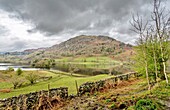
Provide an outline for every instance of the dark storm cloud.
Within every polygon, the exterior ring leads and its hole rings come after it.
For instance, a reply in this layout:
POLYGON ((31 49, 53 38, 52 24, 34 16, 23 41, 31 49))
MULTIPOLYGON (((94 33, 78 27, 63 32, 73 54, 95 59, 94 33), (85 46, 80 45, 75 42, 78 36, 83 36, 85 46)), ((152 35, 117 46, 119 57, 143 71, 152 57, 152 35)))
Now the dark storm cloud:
POLYGON ((35 25, 36 23, 36 29, 41 31, 44 32, 55 34, 69 29, 77 31, 84 30, 88 30, 89 26, 93 23, 93 27, 91 27, 91 29, 104 28, 106 28, 110 26, 114 26, 114 22, 127 22, 122 19, 127 16, 134 10, 140 10, 141 5, 142 7, 146 2, 146 0, 0 0, 1 7, 6 10, 20 14, 21 18, 25 19, 26 20, 31 20, 35 25))
MULTIPOLYGON (((134 40, 136 36, 132 31, 130 31, 131 26, 129 22, 132 13, 137 13, 137 12, 146 17, 149 16, 147 12, 151 10, 151 4, 153 0, 0 0, 0 8, 8 12, 13 13, 10 17, 20 19, 26 22, 30 22, 35 25, 32 29, 25 30, 30 34, 38 32, 42 32, 45 36, 49 36, 57 38, 57 42, 62 41, 74 36, 82 34, 88 34, 86 35, 93 34, 97 35, 101 34, 104 35, 108 35, 122 41, 130 43, 134 43, 134 40)), ((15 49, 22 47, 24 48, 28 46, 29 42, 26 41, 23 43, 19 41, 13 43, 15 49)), ((7 32, 0 27, 0 33, 7 32)), ((167 1, 167 7, 170 2, 167 1)), ((39 43, 37 41, 36 45, 39 43)), ((34 45, 33 43, 29 45, 34 45)), ((22 42, 21 38, 20 39, 22 42)))

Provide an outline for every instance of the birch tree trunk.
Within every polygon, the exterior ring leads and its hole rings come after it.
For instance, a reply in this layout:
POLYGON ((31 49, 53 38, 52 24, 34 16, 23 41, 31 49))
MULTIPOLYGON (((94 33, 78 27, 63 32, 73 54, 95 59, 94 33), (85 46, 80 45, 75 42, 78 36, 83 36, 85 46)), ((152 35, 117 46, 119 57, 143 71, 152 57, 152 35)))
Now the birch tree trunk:
POLYGON ((161 57, 163 68, 163 73, 165 77, 167 85, 169 83, 168 80, 168 78, 166 72, 166 62, 164 57, 165 57, 164 53, 163 48, 167 48, 165 47, 163 47, 163 42, 164 42, 168 39, 166 35, 165 36, 166 32, 167 31, 165 31, 167 27, 169 22, 169 18, 168 17, 168 21, 163 20, 166 18, 163 14, 164 10, 162 9, 161 8, 161 1, 159 0, 154 0, 154 12, 153 12, 154 14, 153 19, 155 23, 156 29, 156 35, 158 36, 159 40, 161 53, 161 57))

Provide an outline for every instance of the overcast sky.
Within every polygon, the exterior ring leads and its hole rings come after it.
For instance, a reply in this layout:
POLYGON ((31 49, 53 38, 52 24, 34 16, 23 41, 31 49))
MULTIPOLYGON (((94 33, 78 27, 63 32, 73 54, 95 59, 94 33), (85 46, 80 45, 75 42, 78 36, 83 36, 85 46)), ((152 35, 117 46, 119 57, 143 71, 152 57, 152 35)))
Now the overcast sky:
MULTIPOLYGON (((48 47, 66 40, 72 37, 79 35, 104 35, 109 36, 126 43, 134 44, 137 36, 130 30, 131 26, 130 27, 129 21, 131 18, 132 13, 140 13, 141 15, 148 16, 148 12, 151 8, 151 4, 153 0, 0 0, 0 52, 7 51, 20 51, 26 49, 33 48, 48 47)), ((170 1, 167 0, 166 7, 170 6, 170 1)))

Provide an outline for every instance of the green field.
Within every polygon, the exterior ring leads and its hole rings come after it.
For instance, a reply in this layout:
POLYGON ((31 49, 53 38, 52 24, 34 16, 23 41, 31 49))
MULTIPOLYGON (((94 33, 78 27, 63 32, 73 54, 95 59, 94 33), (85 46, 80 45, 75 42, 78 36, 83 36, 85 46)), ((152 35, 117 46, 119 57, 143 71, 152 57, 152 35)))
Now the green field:
MULTIPOLYGON (((0 99, 6 98, 8 97, 17 96, 21 94, 24 94, 36 91, 45 90, 47 90, 48 86, 48 84, 50 84, 50 88, 67 87, 69 88, 69 94, 76 94, 76 90, 75 79, 78 83, 78 85, 82 85, 80 84, 90 81, 95 81, 111 77, 111 76, 105 74, 94 76, 86 76, 74 74, 71 77, 70 73, 66 73, 58 71, 48 72, 50 71, 31 71, 27 72, 23 72, 21 76, 20 77, 24 78, 26 76, 30 73, 33 72, 34 74, 38 74, 42 76, 51 76, 53 77, 49 80, 37 82, 35 84, 31 85, 30 85, 28 81, 25 81, 25 85, 28 85, 26 86, 21 86, 20 88, 14 89, 12 83, 10 81, 10 77, 8 80, 2 81, 0 79, 0 90, 7 89, 11 89, 12 91, 8 93, 1 92, 0 95, 0 99)), ((0 73, 2 75, 13 77, 15 76, 15 73, 13 72, 11 73, 0 73)), ((113 75, 112 77, 114 77, 113 75)))
POLYGON ((72 57, 65 57, 58 59, 54 60, 57 62, 64 62, 76 64, 88 64, 86 65, 91 64, 118 64, 121 62, 113 60, 112 58, 103 56, 104 57, 99 56, 101 57, 95 56, 97 57, 74 57, 76 58, 72 57))

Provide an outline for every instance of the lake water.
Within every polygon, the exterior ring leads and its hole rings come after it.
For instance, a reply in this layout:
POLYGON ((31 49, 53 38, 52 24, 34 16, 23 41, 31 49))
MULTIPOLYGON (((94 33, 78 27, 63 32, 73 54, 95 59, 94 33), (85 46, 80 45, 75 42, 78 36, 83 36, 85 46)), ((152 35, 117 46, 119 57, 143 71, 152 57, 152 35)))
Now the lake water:
POLYGON ((14 68, 14 70, 17 70, 18 68, 22 68, 21 69, 26 71, 33 70, 39 70, 39 68, 30 68, 29 66, 25 65, 19 65, 8 63, 0 63, 0 70, 6 70, 10 67, 14 68))
MULTIPOLYGON (((73 71, 73 72, 78 74, 93 75, 91 76, 101 74, 107 74, 109 73, 109 69, 106 67, 111 67, 109 66, 113 67, 115 65, 103 65, 105 64, 101 65, 103 64, 97 65, 89 65, 73 64, 72 65, 68 66, 70 65, 68 64, 57 63, 56 66, 55 66, 50 69, 54 70, 58 70, 66 72, 70 72, 70 70, 73 71), (71 70, 70 67, 70 66, 71 66, 71 70)), ((9 63, 0 63, 0 70, 6 70, 10 67, 14 68, 15 72, 18 68, 22 68, 21 69, 26 71, 33 70, 42 70, 39 68, 31 68, 30 66, 26 65, 21 65, 9 63)), ((113 70, 114 74, 118 74, 117 73, 119 74, 119 72, 115 71, 114 72, 113 70)))

